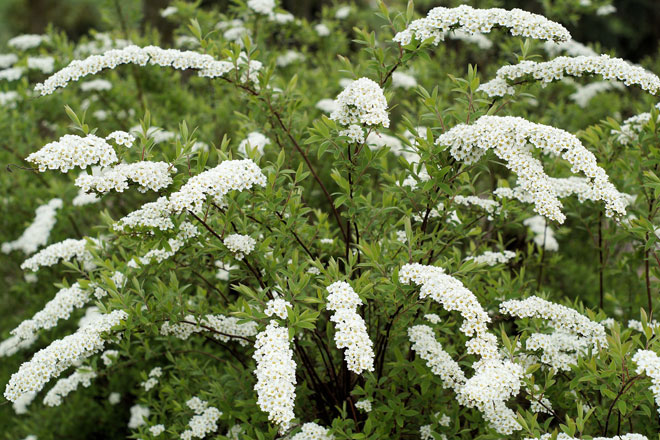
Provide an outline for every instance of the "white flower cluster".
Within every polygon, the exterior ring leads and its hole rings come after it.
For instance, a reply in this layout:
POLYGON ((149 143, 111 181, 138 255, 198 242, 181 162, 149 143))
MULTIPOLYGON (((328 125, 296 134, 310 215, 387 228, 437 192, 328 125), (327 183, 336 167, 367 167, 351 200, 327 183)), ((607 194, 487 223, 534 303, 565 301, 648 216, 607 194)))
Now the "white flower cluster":
POLYGON ((291 437, 291 440, 334 440, 334 436, 330 435, 328 429, 321 426, 313 422, 309 422, 302 425, 300 432, 291 437))
MULTIPOLYGON (((154 260, 159 263, 173 256, 191 239, 199 235, 199 232, 196 226, 189 222, 185 222, 180 225, 178 234, 173 238, 168 239, 169 249, 165 248, 151 250, 138 259, 141 264, 149 264, 154 260)), ((137 267, 136 262, 132 260, 127 264, 131 267, 137 267)))
MULTIPOLYGON (((552 192, 559 198, 564 198, 577 195, 579 203, 587 201, 599 201, 599 195, 594 186, 592 186, 589 179, 575 176, 565 178, 548 178, 552 192)), ((533 195, 520 186, 513 187, 515 188, 503 187, 498 187, 493 194, 500 198, 505 198, 516 199, 524 203, 534 203, 533 195)), ((626 207, 635 201, 635 196, 620 192, 619 191, 618 196, 622 204, 626 207)))
POLYGON ((361 144, 365 142, 364 129, 360 125, 350 124, 347 129, 339 131, 339 136, 344 136, 349 138, 350 142, 357 144, 361 144))
POLYGON ((50 233, 56 222, 56 215, 57 209, 61 208, 63 204, 61 199, 55 197, 47 203, 38 207, 35 213, 35 218, 31 225, 27 228, 19 238, 13 241, 2 243, 1 249, 3 253, 8 253, 14 250, 21 250, 26 254, 32 254, 41 246, 45 245, 50 237, 50 233))
MULTIPOLYGON (((44 95, 52 94, 57 88, 66 87, 70 81, 76 81, 88 75, 95 74, 106 69, 113 69, 120 65, 127 64, 135 64, 143 67, 148 64, 164 67, 171 67, 181 70, 191 69, 198 70, 199 76, 213 78, 222 76, 234 69, 234 64, 229 61, 216 61, 212 56, 191 51, 181 51, 174 49, 165 49, 155 46, 147 46, 143 48, 133 45, 118 49, 112 49, 105 52, 101 55, 93 55, 83 60, 74 60, 66 67, 60 70, 35 87, 35 90, 44 95)), ((254 71, 261 67, 261 63, 255 62, 249 62, 249 70, 254 71)))
POLYGON ((158 378, 162 377, 162 367, 155 367, 149 372, 147 380, 141 383, 141 386, 146 390, 144 391, 149 391, 155 387, 158 383, 158 378))
POLYGON ((586 108, 591 100, 600 93, 612 90, 621 90, 625 88, 621 83, 610 81, 600 81, 584 85, 578 85, 576 91, 568 97, 582 108, 586 108))
POLYGON ((37 271, 41 267, 47 267, 52 266, 62 261, 68 261, 75 259, 81 263, 87 271, 95 267, 92 261, 92 254, 86 250, 87 240, 83 239, 78 240, 74 239, 65 239, 63 241, 50 245, 24 261, 21 265, 21 269, 26 270, 37 271))
POLYGON ((151 229, 158 229, 162 231, 173 229, 175 226, 169 215, 169 202, 167 198, 163 196, 158 199, 154 202, 150 202, 145 204, 139 209, 130 213, 118 221, 113 225, 113 229, 118 232, 124 232, 128 229, 133 229, 137 227, 145 227, 151 229))
POLYGON ((423 440, 433 440, 434 438, 432 431, 432 425, 429 424, 420 426, 419 430, 420 434, 420 439, 423 440))
POLYGON ((479 264, 486 264, 490 266, 493 266, 497 264, 505 264, 516 256, 516 253, 511 251, 506 250, 502 252, 497 252, 487 251, 482 254, 478 256, 470 256, 465 259, 470 260, 475 262, 479 264))
POLYGON ((15 401, 12 406, 16 414, 19 415, 28 413, 28 406, 33 402, 36 397, 37 393, 29 393, 25 394, 15 401))
POLYGON ((552 185, 539 160, 533 157, 527 146, 529 142, 547 154, 560 155, 572 165, 571 172, 583 172, 590 180, 595 198, 605 202, 606 216, 624 215, 627 203, 610 182, 606 172, 597 165, 596 158, 574 135, 557 128, 534 123, 518 117, 482 116, 472 125, 460 124, 437 138, 436 145, 449 145, 451 155, 457 160, 469 163, 474 163, 485 154, 487 150, 493 149, 496 155, 507 163, 507 167, 517 175, 521 186, 533 198, 536 212, 550 219, 563 223, 565 216, 560 209, 562 205, 552 189, 552 185))
POLYGON ((648 350, 638 350, 633 357, 633 362, 637 365, 636 374, 645 374, 651 379, 652 385, 650 388, 655 398, 659 414, 660 412, 660 357, 652 351, 648 350))
POLYGON ((49 169, 58 169, 65 173, 77 166, 83 169, 90 165, 98 164, 102 166, 108 166, 118 161, 115 150, 104 139, 92 134, 83 137, 75 135, 64 135, 59 140, 47 144, 38 151, 29 155, 26 160, 37 165, 41 173, 49 169))
POLYGON ((359 374, 366 370, 374 371, 374 359, 373 344, 369 337, 364 319, 357 312, 358 306, 363 305, 362 301, 349 284, 341 281, 337 281, 326 288, 328 294, 326 308, 334 312, 330 320, 336 324, 335 337, 337 348, 341 349, 346 348, 345 357, 349 370, 359 374))
POLYGON ((230 440, 241 440, 240 437, 239 437, 243 430, 241 426, 241 425, 236 424, 229 428, 229 429, 225 435, 230 440))
POLYGON ((240 142, 238 148, 238 152, 245 156, 247 155, 247 145, 252 149, 256 148, 260 156, 264 154, 264 146, 271 144, 270 140, 266 136, 261 133, 257 132, 250 132, 247 137, 247 138, 240 142))
POLYGON ((187 210, 197 213, 201 212, 205 201, 210 196, 216 204, 224 205, 224 196, 232 190, 242 191, 251 188, 255 185, 266 186, 266 178, 259 167, 252 160, 246 159, 244 160, 236 160, 224 161, 216 167, 198 174, 187 181, 178 192, 173 193, 170 197, 170 208, 172 212, 177 213, 187 210))
POLYGON ((219 418, 223 413, 213 406, 209 406, 207 402, 202 400, 195 396, 186 402, 187 406, 194 411, 196 415, 192 417, 189 423, 189 429, 180 434, 180 438, 183 440, 190 440, 193 438, 203 438, 209 434, 216 432, 218 428, 217 423, 219 418))
MULTIPOLYGON (((449 311, 458 310, 464 319, 460 329, 467 337, 473 336, 466 344, 467 352, 478 355, 482 358, 474 364, 475 374, 463 384, 454 388, 460 403, 469 407, 476 407, 495 430, 502 434, 508 434, 520 429, 515 413, 504 404, 508 399, 519 392, 523 372, 520 366, 501 359, 496 337, 488 332, 487 325, 491 320, 486 311, 482 308, 475 295, 471 292, 458 280, 446 274, 442 268, 414 263, 404 265, 399 272, 399 280, 403 283, 413 282, 421 286, 420 298, 430 297, 449 311)), ((433 337, 423 326, 416 326, 421 329, 414 333, 416 338, 420 338, 425 341, 421 348, 436 356, 443 351, 441 346, 430 342, 433 337)), ((460 380, 462 373, 458 373, 449 362, 454 362, 447 356, 442 356, 441 364, 435 367, 449 378, 458 377, 454 381, 460 380)))
POLYGON ((557 251, 559 247, 558 243, 554 235, 554 232, 551 227, 547 225, 547 220, 540 216, 534 216, 524 220, 523 224, 529 228, 534 235, 533 239, 536 245, 547 251, 557 251))
POLYGON ((460 367, 443 348, 441 344, 436 340, 432 328, 426 325, 416 325, 408 328, 408 335, 413 349, 423 360, 427 361, 427 365, 433 373, 441 378, 443 388, 459 389, 464 385, 467 380, 464 373, 460 367))
POLYGON ((401 72, 396 71, 392 73, 392 87, 397 88, 409 89, 417 87, 417 82, 414 76, 401 72))
POLYGON ((543 46, 545 51, 553 58, 562 53, 572 57, 585 56, 598 56, 598 53, 591 48, 575 40, 571 39, 563 42, 546 41, 543 46))
POLYGON ((489 214, 495 214, 499 213, 500 209, 500 204, 496 201, 488 199, 483 199, 479 197, 475 196, 466 196, 456 195, 453 200, 455 204, 466 206, 470 206, 472 205, 477 206, 485 211, 489 214))
POLYGON ((131 148, 134 143, 136 139, 132 134, 122 131, 114 131, 108 135, 105 139, 114 141, 117 145, 124 146, 127 148, 131 148))
POLYGON ((21 67, 12 67, 14 68, 3 69, 5 70, 0 70, 0 79, 8 81, 15 81, 21 78, 24 71, 25 70, 21 67))
POLYGON ((257 378, 257 382, 254 388, 257 392, 257 403, 263 411, 268 413, 268 420, 279 425, 280 432, 284 433, 289 429, 290 423, 294 418, 294 407, 296 376, 295 372, 296 366, 290 346, 288 335, 288 328, 280 327, 276 321, 271 321, 264 331, 260 332, 256 337, 254 357, 257 366, 254 372, 257 378))
MULTIPOLYGON (((617 142, 624 146, 627 146, 636 141, 643 128, 651 119, 651 112, 644 112, 626 119, 621 126, 619 131, 615 131, 617 142)), ((656 110, 660 110, 660 103, 655 105, 656 110)))
POLYGON ((272 13, 276 5, 274 0, 247 0, 247 6, 254 11, 261 14, 268 15, 272 13))
POLYGON ((364 77, 350 83, 337 97, 335 101, 339 108, 331 113, 330 119, 337 121, 342 125, 360 124, 371 125, 381 125, 384 127, 389 127, 389 117, 387 111, 387 102, 382 90, 378 84, 369 78, 364 77))
POLYGON ((103 79, 95 79, 93 80, 87 81, 80 83, 80 89, 84 92, 97 91, 107 91, 112 89, 112 84, 110 81, 103 79))
POLYGON ((17 55, 12 53, 9 53, 5 54, 0 54, 0 69, 5 69, 11 66, 19 60, 17 59, 19 59, 17 55))
POLYGON ((507 361, 495 360, 488 360, 477 363, 474 376, 468 380, 460 367, 442 347, 436 340, 432 329, 425 325, 415 325, 408 330, 409 340, 413 343, 412 348, 427 364, 433 373, 441 377, 444 388, 451 388, 456 392, 458 402, 463 405, 479 409, 495 430, 501 434, 510 434, 514 431, 520 429, 513 411, 505 406, 505 401, 519 392, 521 379, 523 371, 519 365, 507 361))
MULTIPOLYGON (((643 326, 641 321, 635 320, 629 320, 628 323, 628 328, 630 328, 639 332, 643 332, 644 330, 643 326)), ((653 320, 647 323, 647 324, 651 329, 654 334, 660 327, 660 322, 656 320, 653 320)))
POLYGON ((94 194, 88 194, 81 190, 79 190, 77 194, 72 201, 72 206, 83 206, 99 202, 101 199, 94 194))
POLYGON ((545 40, 568 41, 571 37, 567 29, 555 22, 549 20, 542 16, 517 9, 507 10, 498 8, 486 9, 476 9, 466 5, 462 5, 455 8, 436 7, 430 10, 425 18, 414 20, 407 29, 396 34, 393 40, 407 46, 414 39, 421 42, 433 37, 434 46, 444 39, 445 33, 457 29, 468 34, 488 33, 495 27, 508 28, 511 35, 545 40))
POLYGON ((296 62, 303 61, 306 57, 301 53, 293 50, 289 50, 276 58, 276 65, 279 67, 286 67, 296 62))
POLYGON ((154 425, 149 428, 150 433, 154 436, 158 436, 164 432, 166 428, 165 427, 163 424, 156 424, 158 425, 154 425))
POLYGON ((110 330, 128 317, 127 312, 116 310, 108 314, 100 315, 98 319, 81 328, 73 334, 53 342, 47 347, 37 352, 30 361, 23 363, 17 372, 12 375, 3 395, 12 402, 27 393, 40 391, 48 381, 79 361, 83 360, 102 349, 105 343, 102 334, 110 330))
POLYGON ((458 40, 470 43, 476 44, 480 49, 484 50, 488 50, 493 46, 493 42, 487 37, 480 33, 469 33, 464 31, 460 29, 456 29, 449 33, 449 38, 453 40, 458 40))
POLYGON ((222 315, 207 315, 199 321, 200 326, 195 324, 197 321, 193 315, 188 315, 183 319, 188 322, 177 323, 173 324, 169 322, 165 322, 162 326, 160 331, 162 335, 173 335, 178 338, 183 340, 187 339, 194 333, 198 333, 208 331, 204 326, 214 330, 218 333, 212 333, 212 337, 223 342, 234 340, 245 347, 249 342, 245 339, 257 335, 257 322, 238 323, 239 319, 235 317, 229 317, 222 315))
POLYGON ((96 372, 87 370, 80 370, 75 372, 66 378, 58 380, 56 384, 50 389, 43 400, 43 403, 48 406, 59 406, 63 402, 63 398, 75 390, 81 385, 84 387, 88 387, 91 385, 91 381, 97 376, 96 372))
POLYGON ((27 57, 27 65, 28 69, 38 70, 46 74, 52 73, 54 69, 54 58, 49 56, 41 56, 37 57, 27 57))
POLYGON ((0 106, 8 109, 12 109, 16 107, 16 102, 21 98, 19 94, 15 91, 9 91, 5 92, 0 92, 0 106))
MULTIPOLYGON (((646 436, 640 434, 628 433, 630 434, 617 435, 613 437, 593 437, 592 440, 649 440, 646 436)), ((558 433, 555 440, 579 440, 578 438, 568 435, 564 433, 558 433)), ((538 438, 533 438, 527 437, 523 440, 550 440, 553 438, 553 434, 547 433, 538 438)))
POLYGON ((509 300, 500 304, 500 313, 520 318, 536 318, 549 320, 548 325, 554 330, 552 334, 532 333, 525 343, 528 350, 539 350, 543 352, 542 361, 557 369, 570 370, 570 366, 576 363, 578 357, 586 354, 589 348, 597 350, 608 346, 605 328, 601 323, 594 322, 573 309, 533 296, 523 300, 509 300))
POLYGON ((0 357, 4 357, 11 356, 20 350, 29 347, 36 341, 37 337, 35 334, 32 339, 22 340, 15 336, 9 337, 4 341, 0 343, 0 357))
POLYGON ((144 193, 149 190, 157 191, 170 185, 173 181, 170 175, 172 171, 172 166, 165 162, 140 161, 133 163, 122 163, 110 168, 105 168, 96 173, 88 174, 82 174, 75 180, 75 185, 81 188, 84 192, 96 191, 100 193, 106 193, 113 190, 121 193, 129 187, 128 180, 132 181, 138 184, 138 191, 144 193))
POLYGON ((137 136, 143 136, 149 138, 153 140, 154 144, 158 144, 170 141, 177 138, 177 133, 165 130, 160 127, 154 126, 149 127, 145 133, 142 126, 137 125, 130 128, 129 132, 137 136))
POLYGON ((27 341, 34 340, 39 330, 44 329, 49 329, 55 327, 60 319, 68 319, 75 309, 84 307, 89 301, 91 297, 91 291, 81 289, 77 282, 70 287, 60 289, 52 300, 47 303, 42 310, 38 312, 30 319, 23 321, 10 333, 18 339, 13 339, 15 344, 21 345, 27 341))
POLYGON ((339 110, 340 106, 336 101, 332 99, 326 98, 327 99, 322 99, 314 106, 318 109, 326 113, 332 113, 339 110))
POLYGON ((247 235, 235 234, 231 234, 226 237, 223 241, 224 245, 232 252, 237 260, 242 260, 245 255, 249 255, 254 249, 256 244, 256 240, 247 235))
POLYGON ((267 316, 271 316, 275 315, 282 319, 287 319, 287 308, 292 308, 291 303, 283 299, 279 298, 275 298, 267 302, 267 308, 263 311, 267 316))
POLYGON ((116 392, 111 392, 108 398, 108 402, 112 405, 114 405, 118 404, 121 400, 121 394, 116 392))
POLYGON ((40 45, 45 42, 50 42, 50 37, 46 35, 28 34, 24 34, 11 38, 7 43, 7 45, 18 50, 24 51, 29 49, 38 47, 40 45))
POLYGON ((110 366, 117 360, 119 356, 119 352, 116 350, 106 350, 101 354, 101 358, 105 366, 110 366))
POLYGON ((494 79, 479 86, 478 90, 482 91, 491 97, 499 97, 514 94, 516 90, 507 81, 517 81, 528 77, 540 81, 544 85, 554 81, 563 79, 566 75, 580 77, 584 75, 599 75, 609 81, 614 80, 623 82, 626 86, 637 85, 651 94, 656 95, 660 89, 660 78, 641 67, 633 65, 620 58, 612 58, 606 54, 598 56, 558 57, 546 62, 523 61, 515 65, 503 66, 498 70, 494 79))
POLYGON ((371 400, 363 399, 355 403, 355 407, 360 410, 368 413, 372 411, 372 404, 371 400))
POLYGON ((130 417, 128 425, 128 429, 136 429, 146 424, 147 423, 146 419, 150 416, 150 408, 137 404, 130 407, 130 417))

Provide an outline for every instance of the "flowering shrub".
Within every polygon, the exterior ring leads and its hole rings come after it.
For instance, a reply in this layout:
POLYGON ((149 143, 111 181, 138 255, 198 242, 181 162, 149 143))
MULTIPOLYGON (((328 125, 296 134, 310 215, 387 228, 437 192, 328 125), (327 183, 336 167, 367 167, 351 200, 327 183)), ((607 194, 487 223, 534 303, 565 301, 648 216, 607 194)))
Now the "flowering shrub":
MULTIPOLYGON (((654 439, 660 430, 660 343, 657 338, 660 159, 657 147, 660 123, 658 63, 638 66, 573 40, 566 25, 529 11, 495 8, 500 2, 433 8, 401 2, 363 6, 345 3, 326 7, 317 22, 296 17, 273 0, 235 1, 226 11, 204 8, 197 2, 174 1, 160 13, 174 30, 171 35, 150 31, 131 2, 112 2, 105 12, 120 28, 72 42, 57 32, 12 37, 0 59, 0 126, 4 132, 0 242, 2 253, 0 372, 5 404, 0 406, 1 438, 364 439, 654 439)), ((543 2, 549 18, 564 7, 575 15, 613 13, 608 0, 543 2)))

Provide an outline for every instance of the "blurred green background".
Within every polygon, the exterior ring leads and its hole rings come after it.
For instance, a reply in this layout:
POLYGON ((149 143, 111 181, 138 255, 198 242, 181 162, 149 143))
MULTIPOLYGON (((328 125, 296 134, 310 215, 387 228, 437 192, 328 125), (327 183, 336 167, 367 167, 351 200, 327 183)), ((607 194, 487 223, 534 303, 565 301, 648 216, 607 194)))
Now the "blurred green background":
MULTIPOLYGON (((583 3, 579 0, 474 0, 470 1, 438 0, 417 0, 415 5, 421 13, 434 6, 455 6, 463 3, 475 6, 499 6, 507 8, 518 8, 545 14, 567 26, 576 40, 584 43, 599 42, 605 50, 613 49, 618 56, 636 62, 658 53, 658 42, 660 38, 660 0, 615 0, 611 3, 617 8, 617 12, 606 17, 589 14, 582 16, 574 13, 573 6, 583 3)), ((112 24, 103 20, 100 11, 103 6, 116 7, 115 0, 0 0, 0 42, 4 42, 13 36, 25 33, 43 33, 50 22, 57 28, 64 31, 74 40, 85 34, 91 29, 110 30, 112 24)), ((117 0, 120 6, 133 7, 135 3, 139 3, 147 23, 167 32, 168 23, 158 15, 160 10, 169 5, 170 0, 117 0)), ((281 0, 281 6, 298 16, 312 19, 320 16, 323 6, 350 2, 325 0, 281 0)), ((230 5, 232 0, 197 0, 201 5, 222 10, 230 5)), ((385 0, 387 5, 405 4, 406 0, 385 0)), ((375 0, 358 0, 351 3, 364 4, 375 4, 375 0)))

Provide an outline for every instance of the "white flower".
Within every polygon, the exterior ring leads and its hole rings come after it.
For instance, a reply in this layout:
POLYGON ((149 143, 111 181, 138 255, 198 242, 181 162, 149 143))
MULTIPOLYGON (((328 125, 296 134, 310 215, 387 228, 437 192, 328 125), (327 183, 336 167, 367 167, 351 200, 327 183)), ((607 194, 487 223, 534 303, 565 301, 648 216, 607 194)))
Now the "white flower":
POLYGON ((516 256, 515 252, 507 251, 502 252, 497 252, 487 251, 482 254, 478 256, 470 256, 465 259, 470 260, 475 262, 479 264, 486 264, 492 266, 499 264, 505 264, 516 256))
POLYGON ((365 142, 364 129, 360 126, 355 124, 351 124, 346 130, 339 131, 339 136, 345 136, 349 138, 351 143, 361 144, 365 142))
POLYGON ((239 260, 243 259, 245 255, 249 255, 254 249, 256 244, 256 240, 246 235, 237 234, 233 234, 226 237, 223 242, 230 252, 234 253, 235 258, 239 260))
POLYGON ((12 109, 16 107, 16 102, 21 99, 20 95, 15 91, 7 91, 5 92, 0 92, 0 107, 4 107, 8 109, 12 109))
POLYGON ((334 440, 334 436, 328 433, 329 430, 313 422, 302 424, 301 431, 291 437, 291 440, 334 440))
POLYGON ((641 67, 633 65, 623 59, 613 58, 607 55, 596 56, 558 57, 546 62, 523 61, 516 65, 504 66, 498 70, 494 79, 479 86, 478 90, 483 91, 491 97, 502 96, 515 93, 515 89, 509 85, 508 81, 516 81, 526 77, 531 77, 535 80, 539 80, 544 85, 554 81, 563 79, 566 75, 580 77, 586 74, 602 76, 604 80, 611 81, 615 80, 623 82, 627 86, 636 85, 655 96, 660 90, 660 79, 654 74, 641 67))
POLYGON ((96 378, 97 374, 93 371, 87 371, 83 370, 81 371, 77 371, 65 379, 60 379, 48 392, 43 400, 43 403, 48 406, 59 406, 67 395, 76 390, 81 385, 84 387, 90 387, 92 379, 96 378))
POLYGON ((362 411, 369 413, 372 409, 372 404, 371 400, 363 399, 355 403, 355 407, 362 411))
POLYGON ((12 68, 8 68, 0 71, 0 79, 8 81, 15 81, 21 78, 25 69, 21 67, 14 67, 12 68))
POLYGON ((363 303, 349 284, 345 282, 337 281, 326 288, 328 294, 326 308, 335 312, 330 319, 336 324, 335 341, 339 349, 346 348, 345 357, 349 370, 359 375, 365 370, 374 372, 374 359, 373 344, 369 337, 364 319, 357 313, 357 307, 363 303))
POLYGON ((252 132, 248 134, 247 138, 242 141, 241 142, 238 147, 238 152, 245 156, 247 155, 247 145, 252 149, 256 148, 260 156, 264 154, 264 146, 271 144, 270 139, 258 132, 252 132))
POLYGON ((165 430, 165 426, 162 424, 156 424, 158 425, 151 426, 149 429, 150 433, 154 436, 158 436, 164 432, 165 430))
POLYGON ((417 82, 414 76, 401 72, 395 71, 392 75, 392 86, 396 88, 400 88, 407 89, 413 88, 417 86, 417 82))
POLYGON ((320 110, 326 113, 332 113, 340 108, 339 104, 334 100, 332 99, 320 99, 322 100, 318 101, 315 107, 320 110))
POLYGON ((325 37, 330 35, 330 29, 325 24, 321 23, 318 24, 313 27, 317 34, 321 37, 325 37))
POLYGON ((449 38, 453 40, 459 40, 470 43, 476 44, 479 48, 483 50, 487 50, 491 48, 493 44, 491 40, 482 34, 478 33, 468 33, 460 29, 455 29, 449 33, 449 38))
POLYGON ((175 6, 169 6, 165 8, 160 10, 159 13, 161 17, 166 18, 175 14, 178 12, 178 8, 175 6))
POLYGON ((149 418, 150 412, 150 408, 137 404, 130 407, 130 419, 128 425, 128 429, 136 429, 142 426, 146 425, 147 421, 145 419, 149 418))
POLYGON ((294 406, 296 377, 295 371, 296 365, 293 359, 293 352, 290 347, 287 328, 279 326, 276 321, 271 321, 264 331, 257 335, 255 345, 255 351, 253 355, 257 365, 255 372, 257 379, 255 386, 257 393, 257 403, 263 411, 268 413, 268 420, 279 425, 280 433, 286 432, 295 416, 293 410, 294 406))
POLYGON ((345 5, 340 7, 335 11, 335 18, 341 20, 345 19, 349 16, 351 11, 351 7, 349 5, 345 5))
POLYGON ((266 178, 259 167, 250 159, 244 160, 236 160, 224 161, 215 168, 205 171, 189 179, 179 190, 170 196, 170 208, 173 213, 180 213, 185 210, 189 210, 195 213, 201 213, 204 203, 208 197, 212 197, 214 202, 220 206, 224 205, 224 196, 232 190, 242 191, 250 189, 255 185, 266 186, 266 178))
POLYGON ((12 375, 3 395, 12 402, 27 393, 40 391, 50 379, 57 376, 63 371, 77 362, 85 359, 103 348, 105 341, 101 335, 107 332, 117 325, 128 316, 126 312, 120 310, 116 310, 108 314, 100 315, 98 319, 81 328, 73 334, 53 342, 47 347, 37 352, 30 361, 23 363, 17 372, 12 375))
MULTIPOLYGON (((633 357, 633 362, 637 365, 636 374, 646 374, 651 379, 652 385, 650 388, 656 400, 656 404, 660 407, 660 357, 655 353, 649 350, 638 350, 633 357)), ((660 414, 660 409, 657 410, 660 414)))
POLYGON ((364 77, 350 83, 337 97, 335 101, 340 108, 331 113, 330 119, 337 121, 342 125, 360 124, 371 125, 381 125, 384 127, 389 127, 389 118, 387 112, 387 102, 382 90, 378 84, 372 80, 364 77))
POLYGON ((22 51, 37 47, 43 43, 51 40, 47 35, 25 34, 11 38, 7 43, 8 46, 22 51))
POLYGON ((5 69, 11 66, 19 60, 17 59, 19 59, 17 55, 12 53, 9 53, 5 54, 0 54, 0 69, 5 69))
MULTIPOLYGON (((81 263, 85 269, 90 270, 95 267, 92 261, 92 254, 86 249, 88 241, 84 238, 79 240, 71 239, 67 239, 57 243, 50 245, 24 261, 21 265, 21 269, 26 270, 30 270, 35 272, 41 267, 47 267, 52 266, 62 261, 68 261, 75 259, 81 263)), ((93 238, 92 241, 97 242, 93 238)))
POLYGON ((107 136, 106 135, 106 140, 110 140, 114 141, 118 145, 124 146, 127 148, 131 148, 135 141, 135 137, 131 134, 123 131, 114 131, 107 136))
MULTIPOLYGON (((69 82, 78 80, 88 75, 97 73, 106 69, 113 69, 120 65, 127 64, 135 64, 143 67, 148 64, 164 67, 171 67, 181 70, 192 69, 197 70, 199 76, 211 78, 222 76, 234 69, 234 64, 229 61, 219 61, 208 55, 190 51, 181 51, 174 49, 164 49, 154 46, 147 46, 143 48, 132 45, 118 49, 111 49, 106 51, 101 55, 93 55, 83 60, 74 60, 69 65, 53 74, 42 83, 36 85, 35 90, 44 95, 52 94, 57 88, 66 87, 69 82)), ((256 68, 256 64, 250 66, 250 70, 256 68)))
POLYGON ((27 65, 28 69, 38 70, 46 74, 52 73, 54 69, 54 58, 49 56, 42 56, 38 57, 27 57, 27 65))
POLYGON ((129 181, 136 183, 140 192, 146 192, 149 190, 158 191, 170 185, 173 181, 170 174, 175 171, 169 163, 163 162, 142 161, 128 164, 122 163, 112 167, 104 168, 93 174, 88 174, 84 173, 78 176, 74 184, 86 192, 95 191, 101 193, 106 193, 113 190, 121 193, 129 187, 129 181))
POLYGON ((267 302, 267 308, 263 311, 267 316, 271 316, 275 315, 282 319, 287 319, 287 308, 293 308, 290 302, 280 298, 276 298, 267 302))
POLYGON ((221 315, 205 315, 200 321, 200 325, 197 325, 197 320, 193 315, 188 315, 184 318, 186 322, 172 324, 166 321, 162 326, 160 332, 163 335, 173 335, 178 338, 184 340, 188 338, 194 333, 198 333, 206 331, 215 330, 210 336, 223 342, 234 340, 243 346, 248 344, 247 338, 257 335, 257 324, 254 322, 238 323, 239 319, 235 317, 228 317, 221 315))
POLYGON ((587 177, 596 199, 605 201, 606 216, 624 215, 627 202, 610 182, 605 170, 598 166, 595 156, 583 146, 577 137, 560 129, 530 122, 522 118, 511 117, 483 116, 471 125, 461 124, 437 137, 436 144, 449 146, 451 155, 457 160, 470 164, 480 159, 489 149, 493 149, 496 155, 506 162, 506 166, 517 175, 520 186, 529 193, 534 203, 536 212, 550 219, 562 223, 566 217, 561 211, 562 205, 554 191, 552 185, 539 160, 533 157, 527 146, 529 142, 547 154, 560 155, 572 165, 571 172, 583 172, 587 177))
POLYGON ((524 220, 523 224, 529 228, 534 235, 533 239, 537 246, 546 250, 547 251, 557 251, 559 246, 557 241, 554 236, 554 232, 547 224, 547 220, 540 216, 534 216, 524 220))
POLYGON ((56 210, 62 207, 62 200, 58 198, 54 198, 47 203, 38 207, 35 213, 35 218, 32 223, 23 233, 19 238, 14 241, 2 243, 1 249, 3 253, 8 253, 14 250, 20 249, 26 254, 32 254, 40 247, 46 244, 50 236, 50 233, 56 222, 56 210))
POLYGON ((162 367, 155 367, 149 373, 147 381, 142 382, 141 385, 146 391, 150 390, 158 384, 158 378, 162 376, 162 367))
POLYGON ((299 52, 291 50, 288 50, 283 54, 277 57, 276 62, 277 67, 285 67, 296 62, 302 61, 305 59, 304 55, 299 52))
POLYGON ((121 397, 120 393, 115 392, 111 392, 108 398, 108 400, 111 405, 115 405, 119 403, 121 401, 121 397))
POLYGON ((273 11, 276 5, 274 0, 247 0, 247 6, 251 9, 258 13, 266 15, 270 15, 273 11))
POLYGON ((101 200, 94 194, 88 194, 81 190, 79 190, 77 194, 72 201, 72 206, 83 206, 99 202, 101 200))
POLYGON ((510 35, 547 40, 566 41, 571 38, 570 33, 561 25, 542 16, 524 11, 519 9, 507 10, 497 8, 487 9, 476 9, 466 5, 462 5, 455 8, 438 7, 431 9, 425 18, 414 20, 407 29, 396 34, 393 40, 407 46, 414 38, 419 42, 432 38, 435 45, 442 41, 448 31, 457 29, 468 34, 489 33, 493 27, 500 27, 509 28, 510 35))
POLYGON ((95 135, 91 134, 84 137, 85 138, 75 135, 65 135, 57 141, 47 144, 38 151, 29 155, 26 160, 37 165, 41 173, 49 169, 57 169, 65 173, 77 166, 83 169, 90 165, 98 164, 105 167, 117 162, 118 159, 114 149, 103 139, 95 135))
POLYGON ((596 56, 599 54, 591 48, 575 40, 572 39, 567 41, 562 42, 546 41, 543 46, 547 53, 553 58, 562 53, 572 57, 583 56, 596 56))

